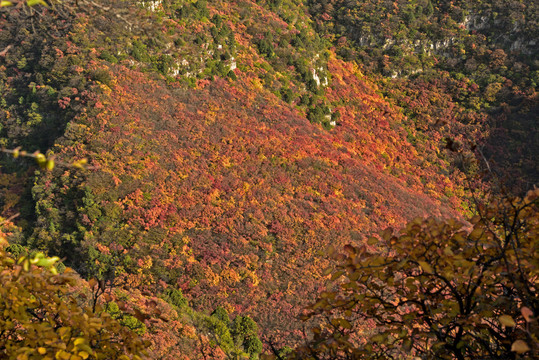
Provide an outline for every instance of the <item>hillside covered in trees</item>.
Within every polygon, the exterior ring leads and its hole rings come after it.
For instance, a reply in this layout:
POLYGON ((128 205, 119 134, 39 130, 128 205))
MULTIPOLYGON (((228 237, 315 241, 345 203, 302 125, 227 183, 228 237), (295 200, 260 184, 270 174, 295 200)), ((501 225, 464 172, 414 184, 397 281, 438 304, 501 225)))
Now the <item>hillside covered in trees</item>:
POLYGON ((359 359, 407 354, 429 358, 472 358, 479 356, 531 358, 538 353, 537 255, 538 111, 537 5, 533 2, 485 0, 479 2, 420 0, 415 1, 169 0, 143 1, 99 0, 44 2, 1 2, 0 15, 0 144, 5 154, 0 158, 1 276, 17 292, 1 304, 0 358, 52 358, 251 359, 266 358, 359 359), (431 300, 448 307, 434 313, 425 311, 431 300), (439 320, 437 340, 424 335, 439 320), (482 280, 498 270, 504 274, 483 285, 482 280), (396 337, 392 325, 411 330, 396 337), (382 282, 390 293, 375 293, 382 282), (444 286, 435 282, 437 275, 448 279, 444 286), (374 280, 369 269, 381 266, 374 280), (476 334, 465 326, 482 328, 476 334), (407 276, 406 287, 396 284, 407 276), (455 276, 468 272, 470 280, 455 276))

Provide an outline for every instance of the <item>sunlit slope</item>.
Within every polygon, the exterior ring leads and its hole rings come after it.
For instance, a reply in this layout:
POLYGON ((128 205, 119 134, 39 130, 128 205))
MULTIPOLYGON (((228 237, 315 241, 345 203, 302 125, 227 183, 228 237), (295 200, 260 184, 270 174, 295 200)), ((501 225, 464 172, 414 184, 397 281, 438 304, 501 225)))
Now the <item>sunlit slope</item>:
MULTIPOLYGON (((118 283, 143 289, 161 289, 165 286, 179 287, 197 308, 212 309, 221 303, 236 313, 249 313, 267 331, 298 329, 294 317, 322 284, 321 280, 329 247, 361 242, 364 236, 388 225, 399 225, 416 216, 445 216, 453 212, 426 194, 444 189, 424 170, 412 171, 418 158, 397 125, 399 115, 365 83, 355 78, 364 91, 346 99, 365 109, 363 114, 347 115, 351 105, 342 104, 342 125, 330 131, 312 124, 293 109, 262 89, 240 80, 234 84, 220 79, 189 90, 170 87, 146 74, 116 66, 109 69, 110 85, 104 85, 94 107, 102 110, 96 117, 76 120, 67 128, 82 137, 64 137, 56 151, 72 157, 86 156, 95 167, 79 187, 86 192, 76 222, 82 238, 81 246, 89 256, 86 271, 114 275, 118 283), (401 176, 392 175, 388 168, 400 169, 401 176)), ((346 77, 357 76, 338 61, 333 65, 346 77)), ((60 191, 53 196, 58 203, 65 195, 60 191)))

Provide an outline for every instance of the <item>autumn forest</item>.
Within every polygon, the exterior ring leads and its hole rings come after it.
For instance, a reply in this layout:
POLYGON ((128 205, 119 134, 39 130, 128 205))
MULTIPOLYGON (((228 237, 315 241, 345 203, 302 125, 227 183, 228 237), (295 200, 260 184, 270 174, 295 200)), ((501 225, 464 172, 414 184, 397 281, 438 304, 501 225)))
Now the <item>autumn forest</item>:
POLYGON ((19 0, 0 1, 0 359, 250 359, 461 359, 531 359, 539 357, 539 93, 539 5, 534 1, 510 0, 19 0))

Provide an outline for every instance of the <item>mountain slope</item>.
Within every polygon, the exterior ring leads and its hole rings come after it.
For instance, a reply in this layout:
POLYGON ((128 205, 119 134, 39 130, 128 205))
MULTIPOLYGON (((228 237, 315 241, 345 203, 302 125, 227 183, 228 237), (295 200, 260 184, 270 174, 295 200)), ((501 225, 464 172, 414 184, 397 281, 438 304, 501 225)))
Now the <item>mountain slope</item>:
MULTIPOLYGON (((362 240, 362 235, 389 224, 400 225, 413 217, 430 215, 445 216, 455 213, 427 196, 417 174, 411 176, 411 166, 396 159, 399 153, 408 154, 406 161, 414 160, 413 148, 405 142, 403 134, 386 127, 377 126, 376 139, 366 132, 355 132, 352 122, 347 130, 329 132, 310 122, 272 95, 240 80, 234 83, 218 79, 196 89, 167 88, 163 82, 121 66, 109 68, 110 87, 103 85, 104 91, 96 105, 104 110, 94 118, 70 124, 69 129, 84 129, 86 144, 74 143, 72 138, 61 139, 54 152, 59 156, 88 157, 95 168, 79 186, 87 194, 79 201, 74 237, 79 239, 88 262, 79 269, 86 273, 98 273, 115 277, 119 284, 152 290, 178 286, 197 308, 211 309, 221 304, 240 314, 249 313, 265 330, 298 328, 293 318, 323 283, 324 255, 329 247, 362 240), (387 153, 396 168, 404 168, 401 179, 383 172, 388 160, 380 152, 387 153), (385 146, 384 138, 395 140, 385 146)), ((400 117, 364 83, 363 93, 357 101, 374 113, 384 111, 400 117)), ((51 200, 60 208, 66 197, 58 187, 49 191, 47 199, 38 197, 38 205, 51 200)), ((46 177, 45 183, 55 183, 63 170, 46 177)), ((66 216, 57 222, 60 228, 71 222, 66 216)), ((46 242, 36 229, 35 243, 46 242)), ((351 121, 343 110, 343 128, 351 121)), ((362 120, 378 120, 377 115, 366 115, 362 120)), ((442 191, 443 185, 433 184, 432 191, 442 191)))
POLYGON ((369 0, 336 1, 316 0, 307 3, 319 36, 335 46, 336 53, 348 60, 358 62, 369 77, 377 78, 385 94, 402 106, 408 118, 408 127, 421 129, 418 141, 422 135, 449 139, 448 146, 455 142, 459 144, 459 151, 479 159, 481 166, 461 166, 461 156, 445 158, 461 169, 468 167, 467 174, 480 174, 492 187, 504 192, 523 194, 539 181, 536 161, 537 115, 537 89, 539 69, 537 59, 538 7, 536 2, 490 0, 480 2, 424 0, 373 1, 369 0))
MULTIPOLYGON (((296 317, 326 284, 327 253, 348 243, 359 244, 370 234, 388 226, 400 227, 415 217, 459 217, 469 197, 464 173, 451 164, 444 148, 448 131, 433 131, 423 123, 443 121, 455 114, 467 115, 445 92, 446 83, 435 82, 385 86, 381 78, 360 70, 357 64, 337 58, 336 50, 318 34, 303 2, 268 3, 247 1, 229 2, 156 1, 138 6, 119 1, 85 2, 86 7, 79 11, 68 2, 56 12, 45 10, 21 19, 17 13, 3 14, 2 48, 14 47, 2 61, 2 141, 4 146, 52 146, 49 154, 66 163, 83 158, 90 160, 87 170, 58 166, 50 173, 37 171, 26 192, 11 185, 21 163, 9 160, 2 176, 2 199, 6 216, 25 206, 19 224, 23 231, 12 236, 11 242, 57 254, 85 277, 105 279, 140 309, 172 290, 180 290, 195 310, 209 314, 221 305, 232 315, 250 315, 259 325, 264 336, 293 344, 301 335, 302 325, 296 317), (16 46, 22 31, 32 39, 32 46, 16 46), (32 31, 33 20, 43 18, 41 31, 32 31), (36 122, 38 115, 49 121, 36 122), (20 63, 23 56, 32 61, 20 63)), ((167 334, 166 321, 156 318, 146 322, 156 350, 160 335, 175 337, 179 331, 177 322, 167 334)), ((453 133, 480 134, 481 127, 453 126, 453 133)))

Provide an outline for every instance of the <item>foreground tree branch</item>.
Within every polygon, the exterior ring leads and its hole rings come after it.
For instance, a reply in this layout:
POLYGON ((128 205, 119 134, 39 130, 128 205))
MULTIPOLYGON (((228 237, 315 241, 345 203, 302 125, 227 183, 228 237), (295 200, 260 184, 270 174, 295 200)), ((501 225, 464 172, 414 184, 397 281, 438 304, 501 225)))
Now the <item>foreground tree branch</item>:
POLYGON ((347 247, 333 273, 332 279, 338 281, 331 290, 322 293, 318 301, 310 307, 311 312, 306 318, 316 318, 323 324, 313 329, 313 338, 291 355, 290 359, 346 359, 411 358, 417 356, 423 359, 526 359, 537 358, 539 352, 537 315, 539 311, 539 298, 537 290, 539 275, 539 189, 535 189, 523 199, 513 198, 483 207, 480 215, 469 220, 474 227, 469 231, 457 220, 415 219, 396 235, 391 229, 383 232, 381 241, 371 237, 367 242, 378 247, 377 251, 368 251, 365 245, 347 247))

